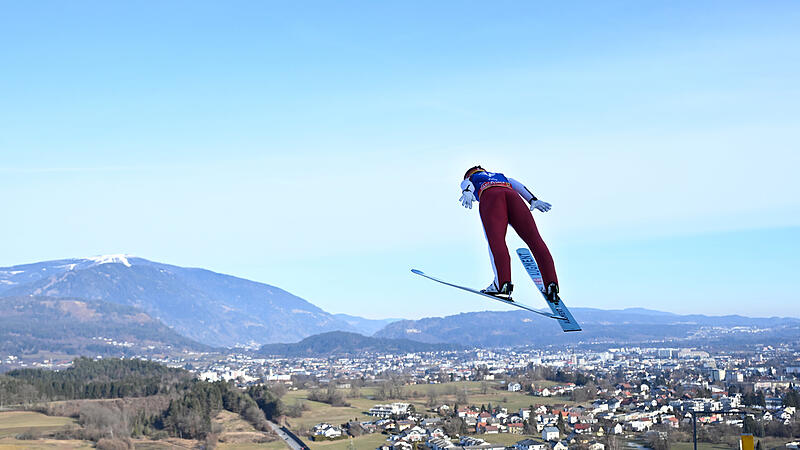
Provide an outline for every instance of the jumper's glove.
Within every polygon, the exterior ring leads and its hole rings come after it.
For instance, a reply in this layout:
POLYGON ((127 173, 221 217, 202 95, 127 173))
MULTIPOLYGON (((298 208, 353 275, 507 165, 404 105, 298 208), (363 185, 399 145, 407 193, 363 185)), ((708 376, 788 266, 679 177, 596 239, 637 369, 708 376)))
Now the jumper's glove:
POLYGON ((474 193, 475 189, 473 184, 467 179, 461 183, 462 194, 460 200, 459 200, 465 208, 472 209, 472 202, 476 200, 474 193))
POLYGON ((550 210, 552 205, 548 203, 540 200, 536 200, 531 203, 530 209, 532 212, 535 208, 536 209, 542 212, 546 212, 550 210))

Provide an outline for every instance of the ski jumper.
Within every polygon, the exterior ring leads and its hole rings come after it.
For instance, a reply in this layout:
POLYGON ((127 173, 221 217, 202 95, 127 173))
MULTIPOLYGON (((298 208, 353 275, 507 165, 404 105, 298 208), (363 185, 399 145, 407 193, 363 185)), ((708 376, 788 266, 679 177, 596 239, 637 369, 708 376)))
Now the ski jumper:
POLYGON ((479 204, 479 212, 489 246, 490 255, 495 275, 495 282, 498 287, 511 280, 511 268, 510 257, 505 238, 509 223, 530 249, 540 269, 545 287, 552 282, 558 283, 554 262, 548 248, 541 237, 530 210, 526 205, 522 197, 529 202, 536 200, 536 197, 519 182, 500 173, 481 171, 471 175, 468 179, 473 184, 479 204))

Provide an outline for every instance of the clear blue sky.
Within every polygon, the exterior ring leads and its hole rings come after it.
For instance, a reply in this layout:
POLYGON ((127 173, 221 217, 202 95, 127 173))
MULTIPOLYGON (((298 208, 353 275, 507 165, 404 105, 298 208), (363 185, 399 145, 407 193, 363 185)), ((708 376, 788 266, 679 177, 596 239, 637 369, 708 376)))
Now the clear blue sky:
MULTIPOLYGON (((460 207, 458 185, 465 168, 478 163, 521 180, 554 209, 535 216, 555 258, 564 296, 570 305, 604 308, 643 307, 685 313, 800 316, 800 183, 797 176, 800 163, 800 5, 796 2, 286 2, 1 2, 0 27, 0 266, 109 253, 127 253, 166 263, 200 267, 278 285, 330 311, 373 317, 417 317, 504 308, 411 275, 411 266, 482 289, 492 277, 477 211, 460 207)), ((518 299, 541 303, 515 261, 518 299)))

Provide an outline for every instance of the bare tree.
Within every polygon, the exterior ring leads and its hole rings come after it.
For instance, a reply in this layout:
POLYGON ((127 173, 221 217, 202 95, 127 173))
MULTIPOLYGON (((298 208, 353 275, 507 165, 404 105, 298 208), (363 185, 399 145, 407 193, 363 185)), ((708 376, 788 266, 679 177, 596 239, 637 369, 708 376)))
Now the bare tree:
POLYGON ((456 402, 460 404, 467 404, 468 402, 468 398, 466 386, 464 386, 463 389, 459 389, 456 394, 456 402))
POLYGON ((95 440, 105 437, 115 439, 129 438, 131 434, 130 423, 130 419, 127 412, 122 408, 115 405, 107 405, 92 403, 81 404, 79 416, 79 423, 83 425, 89 437, 95 440))
POLYGON ((428 400, 426 404, 427 406, 432 407, 436 406, 438 403, 438 390, 434 387, 432 387, 428 392, 428 400))
POLYGON ((608 435, 606 442, 606 450, 621 450, 621 444, 619 438, 615 435, 608 435))

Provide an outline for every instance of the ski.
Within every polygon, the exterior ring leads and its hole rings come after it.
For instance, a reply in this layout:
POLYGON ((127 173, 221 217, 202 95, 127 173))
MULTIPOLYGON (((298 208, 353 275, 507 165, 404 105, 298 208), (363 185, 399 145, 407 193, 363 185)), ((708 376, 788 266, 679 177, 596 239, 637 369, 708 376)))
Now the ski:
POLYGON ((565 316, 554 315, 539 311, 529 306, 514 301, 510 301, 500 297, 490 295, 471 288, 447 282, 432 276, 428 275, 421 271, 416 269, 411 269, 411 272, 415 274, 429 279, 445 285, 476 294, 495 300, 499 301, 508 305, 514 306, 549 318, 556 319, 560 322, 568 320, 565 316))
POLYGON ((544 283, 538 266, 529 249, 525 248, 518 248, 517 253, 526 271, 544 297, 546 302, 554 314, 566 319, 558 321, 564 332, 579 331, 583 330, 574 318, 560 297, 558 302, 550 302, 546 296, 544 283))

